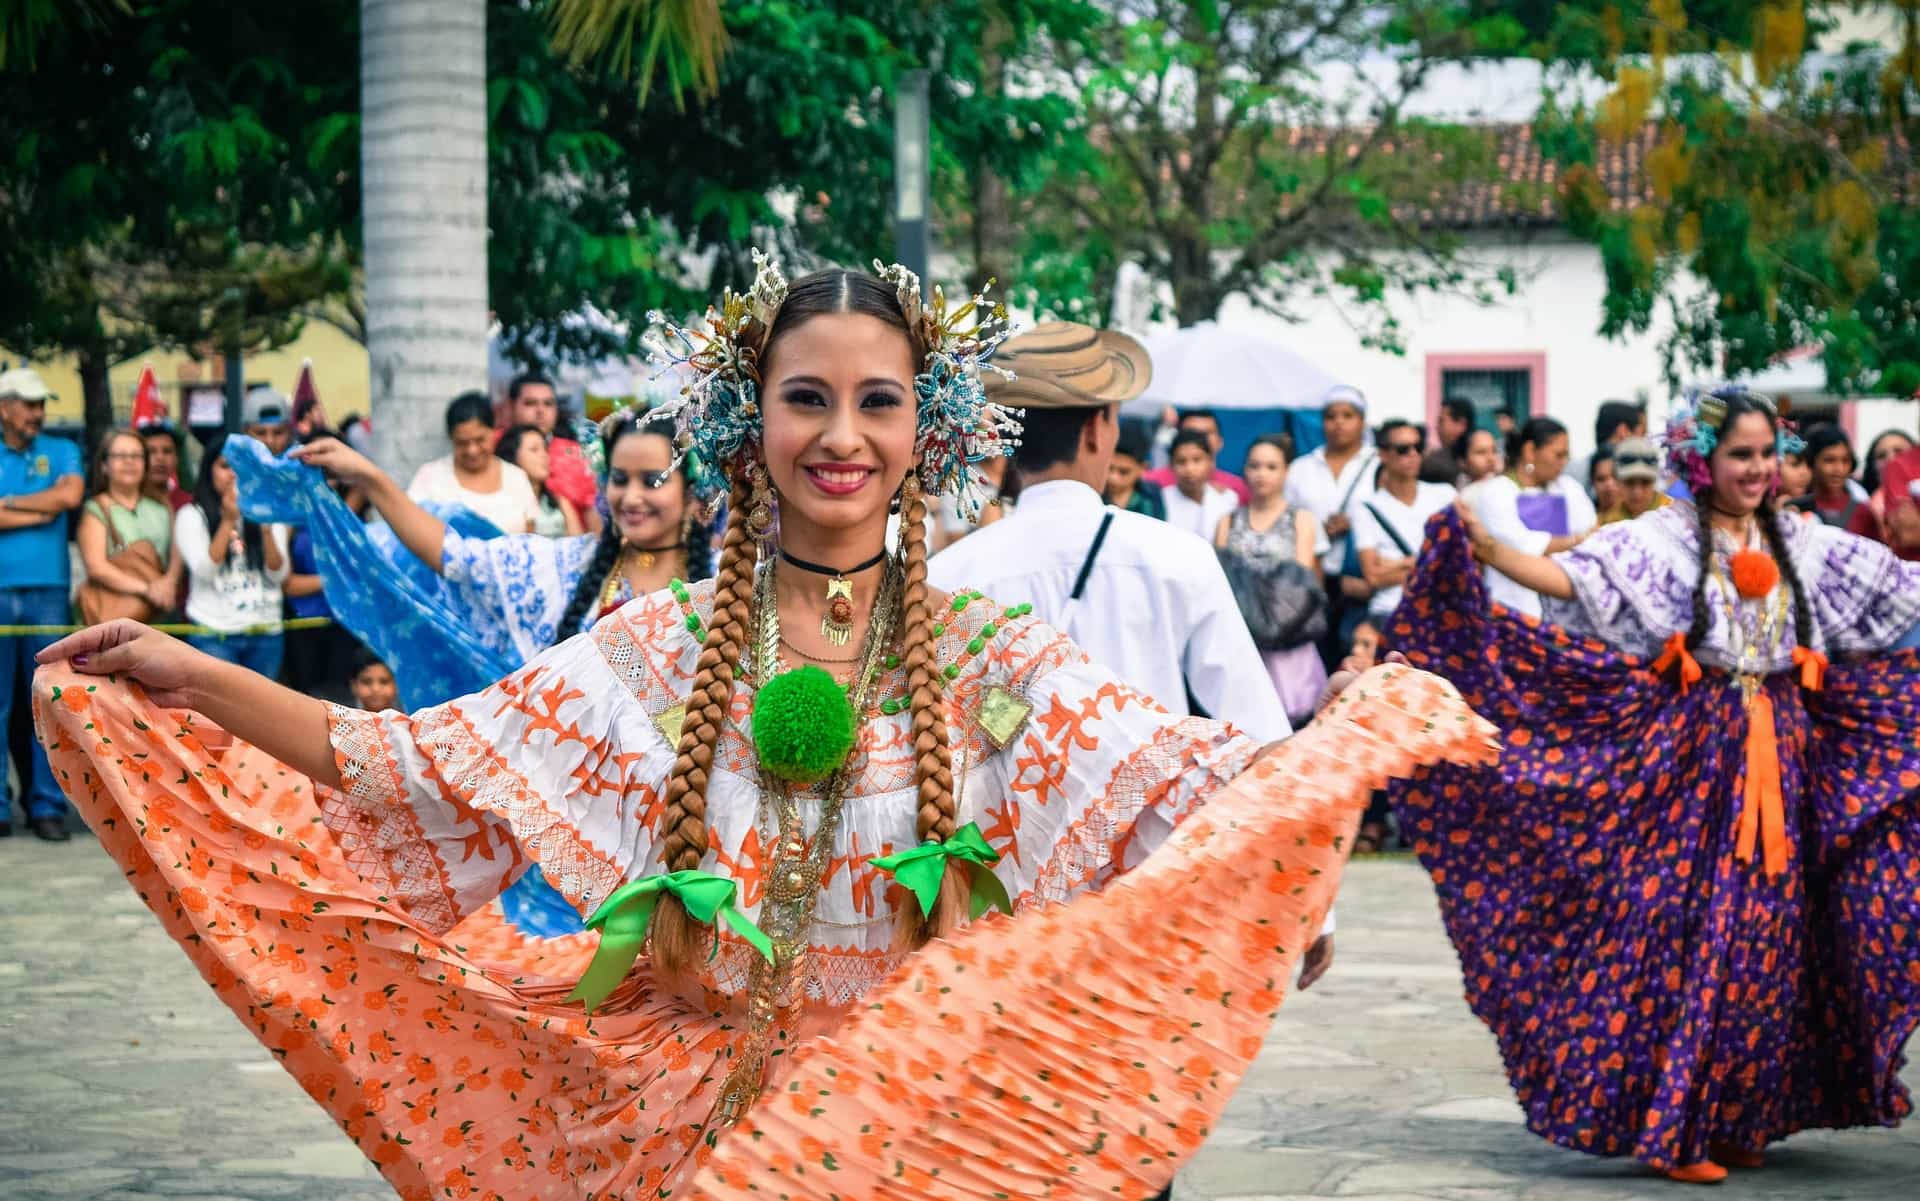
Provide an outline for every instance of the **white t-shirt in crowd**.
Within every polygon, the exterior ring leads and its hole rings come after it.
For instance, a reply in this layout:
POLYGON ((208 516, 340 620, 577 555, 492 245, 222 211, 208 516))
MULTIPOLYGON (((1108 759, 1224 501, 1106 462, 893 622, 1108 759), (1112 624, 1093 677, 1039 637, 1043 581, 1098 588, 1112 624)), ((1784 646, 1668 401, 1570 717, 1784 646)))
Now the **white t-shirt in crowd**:
MULTIPOLYGON (((1583 534, 1597 525, 1597 516, 1584 487, 1564 472, 1544 487, 1523 490, 1515 480, 1503 474, 1473 484, 1462 494, 1489 535, 1498 541, 1535 555, 1544 553, 1554 534, 1528 528, 1519 517, 1519 505, 1522 494, 1560 496, 1566 501, 1569 534, 1583 534)), ((1539 595, 1489 566, 1484 569, 1490 599, 1518 613, 1539 617, 1542 608, 1539 595)))
POLYGON ((1189 498, 1176 487, 1163 489, 1162 494, 1166 512, 1166 520, 1170 525, 1194 534, 1211 543, 1220 520, 1234 512, 1239 506, 1238 498, 1228 489, 1209 484, 1202 500, 1196 501, 1189 498))
MULTIPOLYGON (((1347 508, 1372 494, 1374 475, 1379 463, 1377 451, 1371 446, 1364 446, 1350 458, 1337 477, 1329 469, 1324 446, 1296 460, 1290 467, 1284 491, 1286 501, 1311 513, 1324 529, 1332 516, 1341 511, 1344 502, 1347 508)), ((1329 548, 1322 558, 1323 570, 1330 576, 1340 572, 1346 555, 1348 536, 1330 538, 1329 548)))
POLYGON ((190 622, 224 633, 237 633, 256 626, 279 627, 282 615, 282 584, 290 572, 287 527, 278 525, 264 526, 261 534, 278 550, 278 570, 249 566, 244 554, 229 548, 223 562, 217 565, 210 554, 211 534, 199 506, 189 503, 174 515, 174 545, 187 572, 188 588, 185 615, 190 622))
MULTIPOLYGON (((1408 557, 1376 517, 1376 512, 1416 555, 1422 547, 1427 520, 1453 503, 1457 492, 1451 485, 1419 482, 1411 504, 1403 503, 1383 487, 1364 498, 1357 497, 1351 502, 1348 512, 1357 551, 1373 551, 1382 563, 1392 564, 1408 557)), ((1369 602, 1369 614, 1377 619, 1390 616, 1402 599, 1403 586, 1375 590, 1369 602)))
POLYGON ((500 461, 500 487, 492 493, 473 492, 460 484, 450 455, 422 464, 407 489, 407 494, 413 501, 463 505, 509 534, 530 532, 538 518, 538 501, 526 474, 516 465, 500 461))

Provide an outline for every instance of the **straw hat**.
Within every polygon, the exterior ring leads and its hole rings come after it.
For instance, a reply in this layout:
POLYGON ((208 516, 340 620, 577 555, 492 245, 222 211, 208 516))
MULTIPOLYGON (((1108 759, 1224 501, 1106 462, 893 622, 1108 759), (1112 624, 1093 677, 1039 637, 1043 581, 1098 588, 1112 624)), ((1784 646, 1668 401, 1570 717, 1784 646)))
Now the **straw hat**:
POLYGON ((1131 400, 1142 394, 1152 379, 1151 361, 1144 348, 1129 336, 1076 323, 1048 322, 1008 339, 994 356, 993 363, 1017 377, 1009 380, 990 372, 982 373, 990 400, 1009 407, 1050 409, 1100 407, 1131 400))

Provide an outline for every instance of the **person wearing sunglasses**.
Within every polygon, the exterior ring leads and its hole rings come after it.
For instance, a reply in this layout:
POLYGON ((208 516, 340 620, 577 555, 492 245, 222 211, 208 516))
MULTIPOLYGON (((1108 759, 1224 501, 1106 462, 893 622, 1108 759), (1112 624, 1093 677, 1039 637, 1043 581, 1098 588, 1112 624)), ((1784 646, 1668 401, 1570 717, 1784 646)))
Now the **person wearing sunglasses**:
POLYGON ((1373 493, 1354 499, 1349 513, 1362 572, 1373 591, 1368 603, 1368 618, 1383 629, 1401 600, 1402 589, 1419 556, 1428 519, 1453 504, 1457 491, 1449 484, 1422 482, 1419 477, 1425 440, 1419 426, 1397 419, 1384 422, 1375 437, 1381 464, 1373 493))
POLYGON ((1659 487, 1661 476, 1659 451, 1650 438, 1634 437, 1622 441, 1613 449, 1612 458, 1618 493, 1617 501, 1600 512, 1599 524, 1604 525, 1636 518, 1647 512, 1670 505, 1672 501, 1659 487))

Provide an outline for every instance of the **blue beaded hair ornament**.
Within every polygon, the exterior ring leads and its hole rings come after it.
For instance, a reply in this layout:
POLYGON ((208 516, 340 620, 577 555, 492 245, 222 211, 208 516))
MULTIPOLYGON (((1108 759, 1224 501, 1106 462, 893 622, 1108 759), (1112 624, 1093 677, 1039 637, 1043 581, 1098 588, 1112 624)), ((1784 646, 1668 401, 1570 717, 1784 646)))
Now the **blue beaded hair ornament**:
MULTIPOLYGON (((893 286, 910 330, 927 353, 913 384, 918 405, 916 443, 921 487, 926 494, 952 496, 967 518, 976 520, 989 489, 974 463, 1008 455, 1019 444, 1020 412, 988 400, 982 376, 989 371, 1005 372, 990 363, 993 353, 1011 332, 1004 306, 988 300, 985 289, 951 311, 942 288, 935 286, 930 304, 923 299, 919 277, 903 266, 874 261, 875 275, 893 286)), ((648 316, 662 332, 649 346, 664 361, 688 370, 690 377, 680 394, 655 410, 674 419, 678 454, 694 454, 729 476, 747 467, 762 436, 759 358, 788 290, 788 281, 772 258, 757 249, 752 252, 757 276, 745 295, 726 290, 719 305, 693 326, 681 326, 656 311, 648 316)))
MULTIPOLYGON (((1664 439, 1670 471, 1696 494, 1704 493, 1712 484, 1710 459, 1722 435, 1731 400, 1741 397, 1773 418, 1776 431, 1776 459, 1805 450, 1795 424, 1782 415, 1771 399, 1738 386, 1724 386, 1710 390, 1698 389, 1689 392, 1668 423, 1664 439)), ((1775 487, 1780 482, 1776 470, 1775 487)))

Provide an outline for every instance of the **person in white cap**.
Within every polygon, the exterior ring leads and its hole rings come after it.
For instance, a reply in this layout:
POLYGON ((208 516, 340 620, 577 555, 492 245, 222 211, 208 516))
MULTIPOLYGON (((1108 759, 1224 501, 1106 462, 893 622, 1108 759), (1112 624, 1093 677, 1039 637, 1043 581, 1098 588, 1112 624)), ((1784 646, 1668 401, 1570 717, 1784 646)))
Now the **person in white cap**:
POLYGON ((283 454, 292 441, 291 402, 284 394, 268 386, 260 385, 252 388, 245 394, 242 413, 242 432, 260 442, 275 456, 283 454))
MULTIPOLYGON (((54 395, 35 371, 18 367, 0 374, 0 566, 0 627, 63 626, 70 620, 69 589, 68 514, 83 502, 84 482, 79 446, 65 439, 43 435, 46 403, 54 395)), ((40 745, 35 741, 28 762, 16 765, 29 826, 44 841, 67 841, 66 802, 40 745)), ((4 737, 15 703, 26 704, 37 652, 54 641, 54 636, 0 634, 0 781, 6 778, 7 752, 4 737)), ((0 837, 11 835, 11 801, 0 813, 0 837)))
POLYGON ((1322 402, 1324 444, 1291 464, 1285 494, 1287 503, 1312 513, 1327 535, 1329 548, 1321 560, 1334 618, 1323 654, 1331 667, 1343 655, 1353 628, 1365 615, 1372 590, 1366 582, 1350 532, 1351 516, 1373 493, 1379 458, 1367 443, 1366 398, 1358 388, 1342 385, 1329 389, 1322 402))

